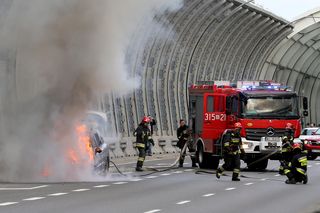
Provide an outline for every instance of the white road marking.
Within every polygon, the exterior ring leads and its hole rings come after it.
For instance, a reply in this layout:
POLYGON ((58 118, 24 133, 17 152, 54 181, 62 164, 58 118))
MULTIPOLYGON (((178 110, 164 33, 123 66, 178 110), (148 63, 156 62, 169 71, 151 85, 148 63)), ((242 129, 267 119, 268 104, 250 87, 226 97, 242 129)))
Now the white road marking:
POLYGON ((253 185, 255 183, 246 183, 243 185, 250 186, 248 185, 253 185))
POLYGON ((316 162, 316 165, 320 165, 319 161, 317 164, 316 162))
POLYGON ((211 193, 207 194, 201 196, 203 197, 210 197, 216 195, 214 193, 211 193))
POLYGON ((310 168, 313 166, 311 165, 306 166, 309 168, 310 168))
POLYGON ((176 174, 180 174, 184 172, 181 171, 176 171, 172 173, 176 174))
POLYGON ((148 176, 144 178, 150 179, 153 179, 159 177, 157 176, 148 176))
POLYGON ((224 190, 228 191, 235 190, 237 188, 232 188, 234 187, 230 188, 227 188, 224 190))
POLYGON ((112 184, 116 185, 121 185, 129 183, 127 182, 116 182, 112 184))
POLYGON ((102 188, 110 186, 108 185, 96 185, 98 186, 94 186, 94 188, 102 188))
POLYGON ((59 196, 69 194, 67 193, 56 193, 52 194, 47 195, 49 196, 59 196))
POLYGON ((75 192, 79 192, 88 191, 91 189, 78 189, 74 190, 71 191, 75 192))
POLYGON ((26 201, 32 201, 44 199, 46 197, 33 197, 24 199, 22 200, 26 201))
POLYGON ((159 175, 163 176, 168 176, 172 174, 169 173, 164 173, 159 175))
POLYGON ((152 210, 151 210, 143 213, 153 213, 160 212, 162 210, 160 209, 156 209, 152 210))
POLYGON ((184 200, 186 201, 181 201, 175 204, 180 205, 181 205, 191 202, 190 200, 184 200))
POLYGON ((268 179, 264 178, 259 180, 263 181, 266 181, 268 179))
POLYGON ((6 206, 16 204, 19 202, 6 202, 4 203, 0 203, 0 206, 6 206))
POLYGON ((195 170, 193 169, 186 169, 183 171, 187 172, 191 172, 195 170))
POLYGON ((142 181, 144 179, 137 178, 136 179, 132 179, 131 181, 138 182, 138 181, 142 181))
POLYGON ((277 175, 273 175, 277 177, 281 175, 279 174, 275 174, 277 175))
POLYGON ((39 186, 27 188, 0 188, 0 190, 31 190, 43 188, 48 187, 48 185, 41 185, 39 186))

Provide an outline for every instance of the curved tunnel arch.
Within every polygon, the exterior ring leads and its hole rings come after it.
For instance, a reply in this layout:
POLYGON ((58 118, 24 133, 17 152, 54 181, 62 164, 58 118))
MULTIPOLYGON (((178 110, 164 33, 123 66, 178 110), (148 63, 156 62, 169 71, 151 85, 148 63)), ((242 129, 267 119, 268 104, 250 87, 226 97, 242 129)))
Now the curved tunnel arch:
POLYGON ((305 14, 300 18, 293 22, 294 31, 283 40, 273 51, 269 56, 260 72, 260 79, 273 79, 277 81, 282 82, 293 87, 293 89, 299 93, 299 95, 308 97, 309 103, 309 116, 306 118, 306 122, 310 123, 310 122, 318 124, 320 123, 320 114, 317 110, 320 104, 319 94, 320 90, 320 8, 318 8, 306 14, 305 14))
POLYGON ((292 26, 286 21, 262 9, 241 0, 184 0, 182 8, 174 12, 167 11, 162 14, 157 14, 153 21, 167 27, 158 30, 159 25, 152 25, 145 27, 141 35, 131 48, 129 65, 133 75, 141 76, 142 84, 131 97, 121 101, 117 100, 114 105, 114 109, 119 109, 116 117, 116 125, 123 137, 130 135, 142 115, 149 114, 156 117, 158 121, 156 136, 161 137, 168 137, 174 135, 179 118, 187 118, 187 86, 199 80, 235 80, 244 78, 248 80, 257 78, 257 68, 262 67, 268 56, 266 52, 271 50, 292 31, 292 26), (130 116, 125 116, 127 108, 130 116))
POLYGON ((166 11, 155 16, 154 20, 147 25, 143 24, 141 29, 133 36, 131 45, 128 51, 127 64, 131 71, 130 76, 140 76, 142 83, 139 88, 124 98, 113 98, 110 94, 107 98, 106 109, 114 110, 113 119, 115 128, 121 137, 130 137, 141 116, 148 113, 155 117, 158 121, 155 138, 170 138, 174 135, 178 120, 187 117, 187 85, 200 80, 232 80, 273 79, 290 85, 301 95, 309 97, 310 107, 310 115, 306 122, 320 123, 320 116, 316 110, 320 103, 318 96, 320 88, 320 50, 320 37, 319 10, 314 11, 291 23, 242 0, 183 0, 183 7, 174 12, 166 11))

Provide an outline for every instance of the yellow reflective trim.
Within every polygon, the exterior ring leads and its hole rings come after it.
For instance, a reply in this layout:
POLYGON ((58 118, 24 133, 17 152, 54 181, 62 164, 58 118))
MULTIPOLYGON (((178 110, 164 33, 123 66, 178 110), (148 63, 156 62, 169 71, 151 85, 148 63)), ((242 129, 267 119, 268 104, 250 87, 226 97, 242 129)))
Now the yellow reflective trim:
POLYGON ((138 144, 137 142, 136 147, 142 148, 145 148, 145 144, 139 143, 138 144))
POLYGON ((304 169, 298 168, 296 168, 297 171, 302 174, 305 175, 305 173, 306 173, 304 169))
POLYGON ((285 169, 284 172, 284 174, 289 174, 287 173, 292 172, 288 169, 285 169))
POLYGON ((240 170, 238 169, 234 169, 233 172, 236 173, 240 173, 240 170))
POLYGON ((224 145, 225 146, 229 146, 230 145, 229 142, 225 142, 224 145))
POLYGON ((139 157, 138 160, 139 161, 141 162, 142 160, 142 162, 146 159, 143 157, 139 157))

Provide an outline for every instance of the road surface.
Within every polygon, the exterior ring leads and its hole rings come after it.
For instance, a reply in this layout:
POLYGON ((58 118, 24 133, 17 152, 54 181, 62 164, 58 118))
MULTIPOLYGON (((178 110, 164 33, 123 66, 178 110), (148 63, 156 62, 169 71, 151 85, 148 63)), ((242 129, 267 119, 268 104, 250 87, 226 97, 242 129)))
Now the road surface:
MULTIPOLYGON (((225 173, 230 176, 224 176, 217 180, 213 174, 196 174, 194 169, 189 167, 190 163, 183 168, 156 173, 149 175, 149 171, 141 173, 127 173, 128 178, 117 175, 112 175, 112 179, 108 179, 100 182, 50 183, 0 183, 0 213, 38 212, 45 213, 67 212, 72 213, 107 213, 145 213, 166 212, 201 213, 216 212, 220 213, 227 212, 246 213, 251 212, 268 213, 272 212, 279 213, 305 213, 320 211, 320 203, 319 199, 320 189, 320 160, 309 161, 309 184, 288 185, 284 183, 286 178, 277 174, 278 161, 269 161, 268 171, 262 172, 256 172, 242 171, 241 174, 247 178, 242 177, 240 182, 231 182, 230 172, 225 173)), ((146 165, 158 167, 169 165, 172 160, 148 161, 146 165)), ((125 167, 133 170, 135 164, 126 164, 119 167, 125 167)))

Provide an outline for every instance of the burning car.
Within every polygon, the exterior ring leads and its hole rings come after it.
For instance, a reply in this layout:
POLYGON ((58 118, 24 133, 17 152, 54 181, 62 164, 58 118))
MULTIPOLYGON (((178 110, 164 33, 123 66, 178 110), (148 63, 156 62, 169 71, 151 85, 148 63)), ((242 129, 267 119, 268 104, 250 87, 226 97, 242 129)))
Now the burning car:
POLYGON ((88 111, 85 119, 83 120, 81 125, 77 127, 77 133, 80 138, 81 142, 87 143, 87 146, 91 154, 89 158, 93 164, 94 172, 100 175, 105 175, 108 170, 109 172, 110 160, 109 147, 106 142, 107 130, 106 131, 107 123, 107 119, 105 113, 94 111, 88 111))

